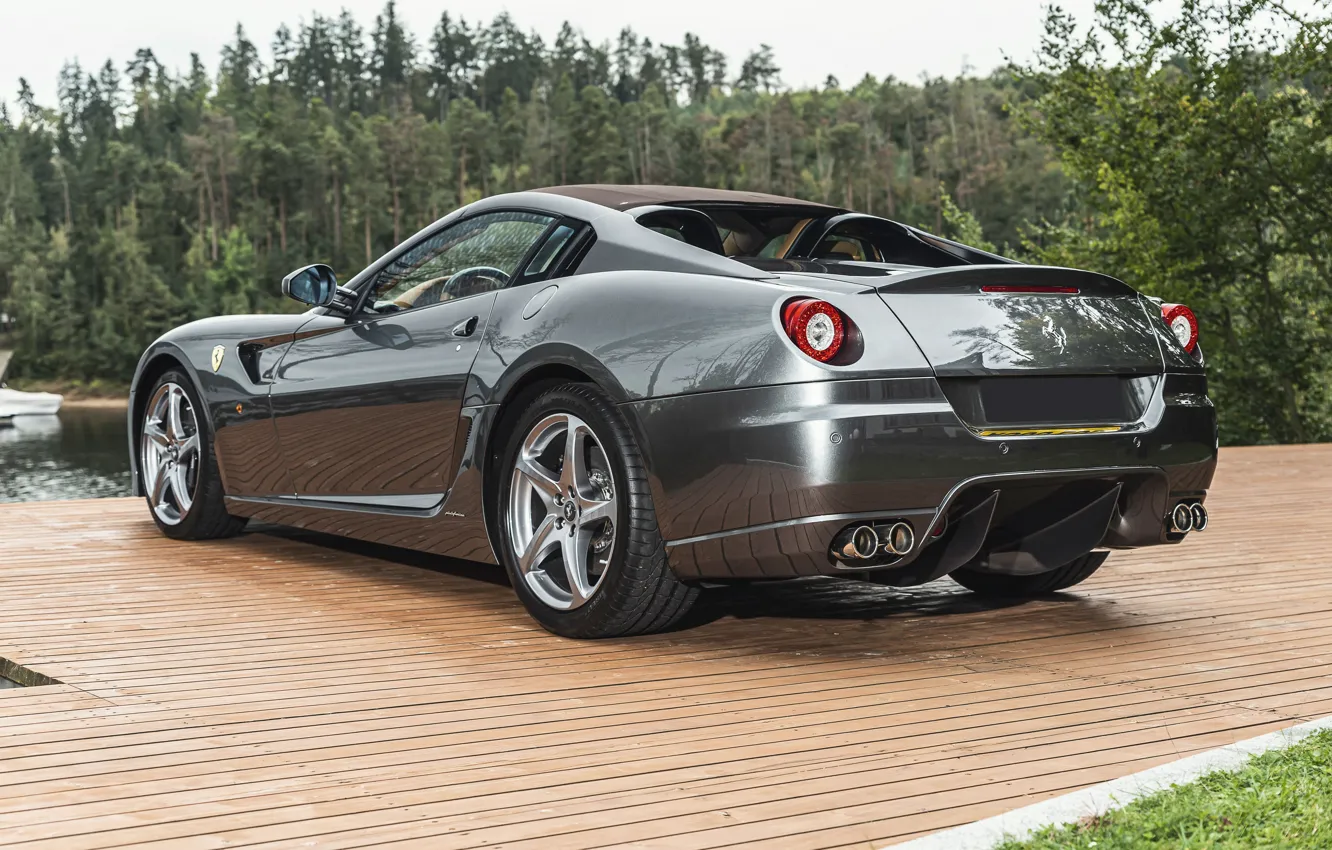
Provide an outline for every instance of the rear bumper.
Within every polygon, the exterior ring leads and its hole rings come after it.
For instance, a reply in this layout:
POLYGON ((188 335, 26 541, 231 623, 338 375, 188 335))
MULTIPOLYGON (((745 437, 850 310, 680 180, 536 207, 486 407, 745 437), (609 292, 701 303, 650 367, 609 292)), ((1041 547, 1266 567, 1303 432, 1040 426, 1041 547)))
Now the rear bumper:
MULTIPOLYGON (((1080 481, 1120 488, 1119 506, 1101 545, 1129 547, 1174 542, 1179 536, 1166 534, 1164 515, 1179 499, 1203 500, 1215 469, 1217 454, 1215 411, 1196 377, 1174 380, 1169 375, 1159 385, 1141 421, 1121 432, 1050 436, 982 437, 961 421, 933 378, 835 381, 695 394, 629 404, 648 458, 657 513, 673 567, 682 578, 775 578, 848 572, 828 554, 833 535, 854 521, 905 517, 922 537, 948 512, 998 490, 1000 506, 1055 493, 1080 481)), ((909 558, 882 569, 909 574, 909 558)))

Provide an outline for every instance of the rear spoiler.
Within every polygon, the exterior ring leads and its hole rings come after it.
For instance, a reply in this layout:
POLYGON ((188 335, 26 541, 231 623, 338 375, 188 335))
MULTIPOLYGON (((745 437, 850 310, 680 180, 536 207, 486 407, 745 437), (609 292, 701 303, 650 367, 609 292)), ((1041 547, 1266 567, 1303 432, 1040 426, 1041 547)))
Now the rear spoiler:
POLYGON ((1025 265, 1007 262, 1000 264, 959 266, 903 272, 876 286, 877 291, 884 294, 928 293, 941 294, 982 294, 985 287, 1045 287, 1076 290, 1074 294, 1106 297, 1121 296, 1136 296, 1137 292, 1126 284, 1108 275, 1082 270, 1058 267, 1025 265))

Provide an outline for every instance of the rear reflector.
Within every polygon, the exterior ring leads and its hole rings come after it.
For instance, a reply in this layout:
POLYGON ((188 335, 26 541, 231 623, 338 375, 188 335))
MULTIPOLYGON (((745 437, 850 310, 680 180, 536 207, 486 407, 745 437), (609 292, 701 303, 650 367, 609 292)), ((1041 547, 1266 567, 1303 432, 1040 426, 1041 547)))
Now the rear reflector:
POLYGON ((1019 285, 986 285, 981 287, 983 293, 1016 293, 1039 294, 1079 294, 1079 289, 1075 287, 1061 286, 1019 285))

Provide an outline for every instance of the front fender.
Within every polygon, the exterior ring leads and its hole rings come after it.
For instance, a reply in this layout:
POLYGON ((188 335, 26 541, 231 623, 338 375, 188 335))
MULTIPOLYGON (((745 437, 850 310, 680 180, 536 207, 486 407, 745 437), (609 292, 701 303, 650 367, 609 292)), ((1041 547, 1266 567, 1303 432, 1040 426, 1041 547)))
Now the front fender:
MULTIPOLYGON (((192 322, 167 332, 145 350, 136 368, 129 395, 127 431, 133 494, 142 495, 137 446, 144 407, 153 384, 168 369, 178 367, 186 372, 205 407, 200 421, 209 429, 228 494, 242 494, 253 488, 228 479, 228 461, 236 459, 234 450, 228 458, 228 448, 244 448, 245 455, 271 454, 269 464, 274 470, 281 466, 267 405, 267 375, 276 365, 297 330, 311 318, 308 314, 247 315, 215 317, 192 322), (221 439, 222 429, 246 425, 233 433, 239 439, 221 439), (213 366, 213 350, 220 345, 224 352, 216 370, 213 366)), ((273 482, 268 488, 285 489, 285 483, 273 482)))

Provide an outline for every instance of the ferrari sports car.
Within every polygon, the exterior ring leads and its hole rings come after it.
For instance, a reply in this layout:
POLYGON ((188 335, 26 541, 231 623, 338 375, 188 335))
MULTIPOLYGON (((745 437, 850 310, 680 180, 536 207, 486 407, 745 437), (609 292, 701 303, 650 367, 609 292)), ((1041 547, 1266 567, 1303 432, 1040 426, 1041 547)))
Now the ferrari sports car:
POLYGON ((344 284, 321 263, 295 270, 282 281, 283 292, 310 307, 304 314, 221 316, 178 327, 150 345, 139 363, 130 397, 130 443, 136 487, 163 533, 177 539, 206 539, 238 534, 249 518, 504 566, 522 603, 541 625, 560 635, 589 638, 652 632, 675 625, 708 584, 821 575, 910 587, 948 576, 975 593, 1020 598, 1066 589, 1093 574, 1111 550, 1178 543, 1208 525, 1205 500, 1217 459, 1216 427, 1194 315, 1099 273, 1022 264, 872 215, 772 195, 683 187, 583 185, 501 195, 467 205, 420 231, 344 284))

